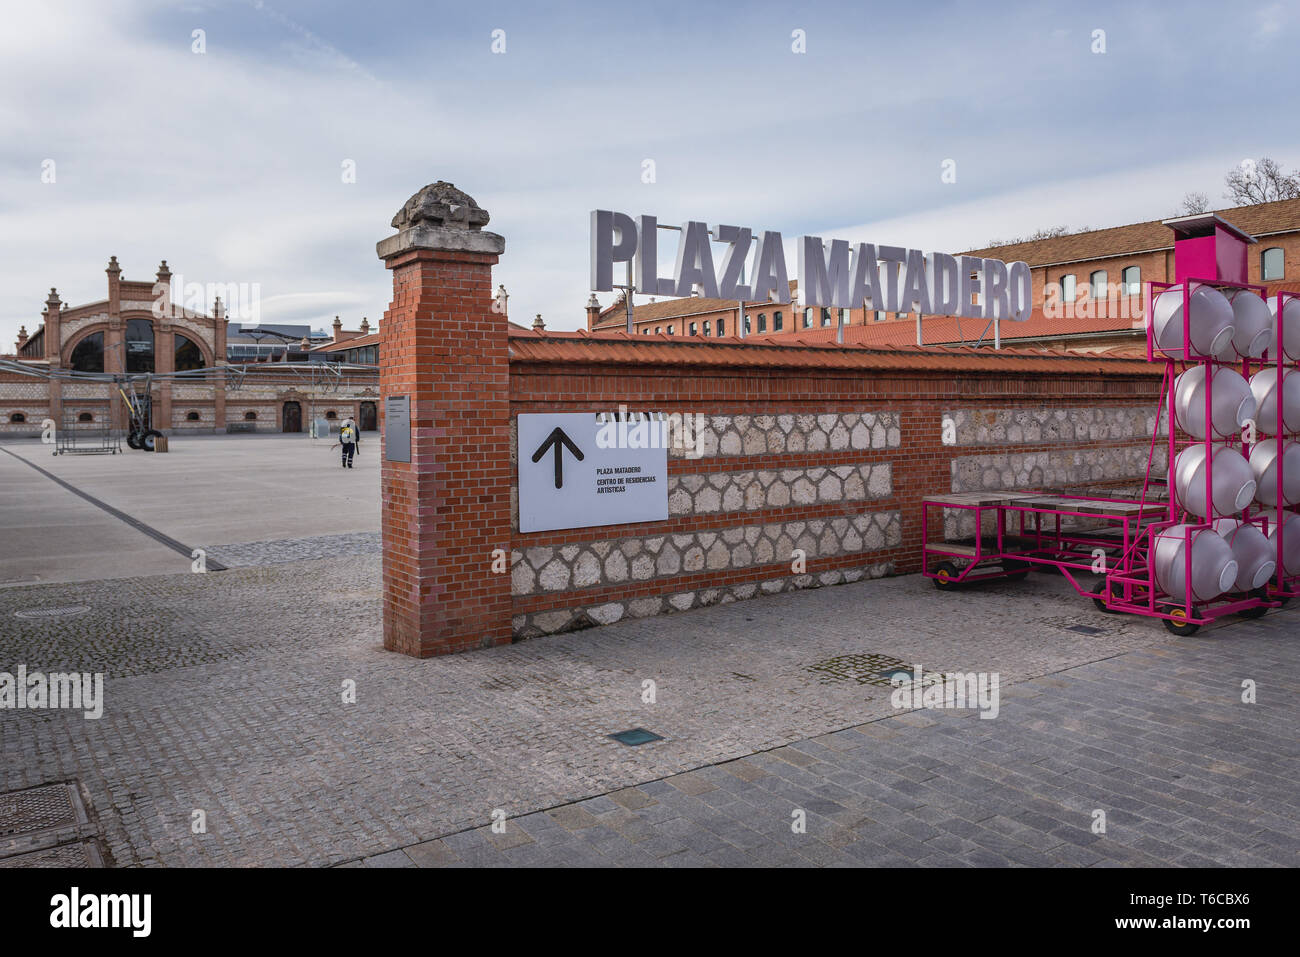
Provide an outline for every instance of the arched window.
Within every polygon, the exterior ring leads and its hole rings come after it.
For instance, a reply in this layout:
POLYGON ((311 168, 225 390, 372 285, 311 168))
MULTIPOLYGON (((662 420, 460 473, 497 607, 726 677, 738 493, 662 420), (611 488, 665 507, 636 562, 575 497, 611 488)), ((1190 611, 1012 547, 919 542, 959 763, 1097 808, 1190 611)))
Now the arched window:
POLYGON ((781 311, 775 311, 773 318, 773 331, 781 331, 783 327, 783 315, 781 311))
POLYGON ((830 325, 831 321, 831 313, 829 308, 822 307, 821 312, 821 326, 826 327, 830 325))
POLYGON ((1284 250, 1279 247, 1271 247, 1261 252, 1261 279, 1266 280, 1282 279, 1284 275, 1284 250))
POLYGON ((257 413, 254 411, 246 411, 244 414, 244 419, 247 421, 253 421, 257 419, 257 413))
POLYGON ((1141 288, 1141 271, 1139 266, 1130 266, 1123 270, 1121 276, 1121 282, 1126 296, 1135 296, 1140 294, 1141 288))
POLYGON ((844 325, 849 325, 851 320, 851 314, 849 309, 845 308, 840 308, 840 322, 844 325))
POLYGON ((9 417, 9 422, 17 424, 18 423, 26 423, 25 415, 21 412, 14 412, 9 417))
POLYGON ((128 319, 126 326, 125 344, 126 348, 126 372, 131 373, 155 372, 155 345, 153 323, 146 319, 128 319))
POLYGON ((200 421, 200 414, 196 411, 189 411, 186 415, 186 421, 200 421))
POLYGON ((78 416, 78 422, 93 422, 93 415, 89 412, 81 412, 78 416))
POLYGON ((104 337, 102 332, 96 332, 82 339, 72 351, 70 363, 72 369, 76 371, 91 372, 104 372, 104 351, 103 347, 104 337))
POLYGON ((717 336, 721 337, 725 336, 726 323, 724 318, 719 318, 717 321, 717 336))
POLYGON ((803 328, 809 328, 812 324, 813 309, 810 307, 806 307, 803 316, 803 328))
POLYGON ((1073 302, 1076 297, 1076 278, 1074 274, 1066 274, 1061 277, 1060 283, 1061 287, 1061 297, 1063 302, 1073 302))
POLYGON ((205 363, 201 351, 195 343, 184 335, 177 333, 175 337, 174 365, 175 371, 184 371, 205 368, 205 363))
POLYGON ((767 318, 765 313, 760 313, 758 316, 758 331, 762 333, 767 331, 767 318))
POLYGON ((326 419, 333 420, 337 418, 336 410, 328 410, 325 415, 326 419))
POLYGON ((751 315, 747 314, 744 317, 744 333, 747 335, 751 333, 751 324, 751 315))
POLYGON ((1091 298, 1095 300, 1103 300, 1107 299, 1108 275, 1106 270, 1098 270, 1091 273, 1089 279, 1090 293, 1091 298))
POLYGON ((704 320, 702 324, 703 328, 703 335, 707 337, 711 336, 711 324, 709 320, 704 320))

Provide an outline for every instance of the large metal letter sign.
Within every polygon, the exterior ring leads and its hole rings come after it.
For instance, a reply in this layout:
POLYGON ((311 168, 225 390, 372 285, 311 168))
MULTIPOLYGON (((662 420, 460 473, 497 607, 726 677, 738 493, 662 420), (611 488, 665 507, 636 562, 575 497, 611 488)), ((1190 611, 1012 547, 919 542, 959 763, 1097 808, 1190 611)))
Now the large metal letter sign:
POLYGON ((662 416, 651 413, 632 413, 620 419, 615 413, 584 413, 522 414, 518 415, 518 474, 519 531, 529 532, 664 520, 668 518, 667 459, 667 428, 662 416))

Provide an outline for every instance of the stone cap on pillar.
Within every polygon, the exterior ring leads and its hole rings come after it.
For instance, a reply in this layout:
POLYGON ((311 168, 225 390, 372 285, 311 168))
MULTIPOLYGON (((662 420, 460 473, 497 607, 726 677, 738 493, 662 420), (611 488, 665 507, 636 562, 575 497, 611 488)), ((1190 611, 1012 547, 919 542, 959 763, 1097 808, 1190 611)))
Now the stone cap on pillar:
POLYGON ((482 229, 490 220, 489 214, 476 203, 472 197, 445 181, 439 181, 424 188, 411 196, 390 223, 399 233, 377 243, 377 255, 385 261, 409 251, 424 249, 452 252, 467 252, 499 255, 503 253, 505 242, 502 236, 482 229))

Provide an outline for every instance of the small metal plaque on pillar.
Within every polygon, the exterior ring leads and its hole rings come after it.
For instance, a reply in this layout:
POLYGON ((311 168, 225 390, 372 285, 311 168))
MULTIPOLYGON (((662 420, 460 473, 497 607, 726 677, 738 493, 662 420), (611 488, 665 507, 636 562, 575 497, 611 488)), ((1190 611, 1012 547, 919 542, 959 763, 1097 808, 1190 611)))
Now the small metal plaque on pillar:
POLYGON ((385 456, 386 461, 411 462, 411 434, 409 396, 401 396, 386 396, 385 401, 385 419, 384 434, 385 456))

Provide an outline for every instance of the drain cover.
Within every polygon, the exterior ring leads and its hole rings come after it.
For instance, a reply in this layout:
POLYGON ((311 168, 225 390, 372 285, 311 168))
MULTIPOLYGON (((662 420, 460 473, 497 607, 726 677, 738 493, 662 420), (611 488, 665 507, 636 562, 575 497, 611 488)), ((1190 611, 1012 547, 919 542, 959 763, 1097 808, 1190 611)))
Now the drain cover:
POLYGON ((22 610, 14 613, 16 617, 27 619, 38 619, 71 617, 83 614, 90 610, 89 606, 71 606, 49 607, 22 610))
POLYGON ((0 794, 0 838, 35 831, 76 825, 80 819, 77 809, 76 796, 67 784, 57 784, 37 787, 22 791, 0 794))
POLYGON ((655 741, 665 739, 661 736, 642 728, 635 728, 626 731, 608 735, 613 739, 625 745, 636 746, 655 741))
POLYGON ((100 868, 104 866, 103 859, 98 850, 93 844, 87 842, 61 845, 26 854, 0 859, 0 868, 100 868))
POLYGON ((894 674, 903 673, 906 679, 911 680, 914 676, 911 666, 896 658, 881 654, 853 654, 834 657, 808 666, 804 669, 818 676, 821 685, 852 680, 859 684, 867 684, 882 687, 891 687, 890 679, 894 674))

